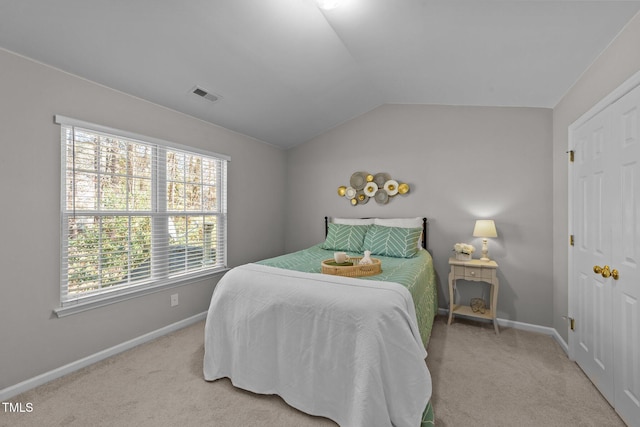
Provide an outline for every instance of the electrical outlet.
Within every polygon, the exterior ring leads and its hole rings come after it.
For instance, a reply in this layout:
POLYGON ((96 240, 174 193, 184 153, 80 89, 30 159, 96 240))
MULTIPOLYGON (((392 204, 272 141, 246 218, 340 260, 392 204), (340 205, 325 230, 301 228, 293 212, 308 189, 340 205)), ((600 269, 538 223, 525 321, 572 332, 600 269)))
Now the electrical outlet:
POLYGON ((178 294, 172 294, 171 297, 170 302, 171 300, 171 307, 177 306, 179 303, 179 301, 178 294))

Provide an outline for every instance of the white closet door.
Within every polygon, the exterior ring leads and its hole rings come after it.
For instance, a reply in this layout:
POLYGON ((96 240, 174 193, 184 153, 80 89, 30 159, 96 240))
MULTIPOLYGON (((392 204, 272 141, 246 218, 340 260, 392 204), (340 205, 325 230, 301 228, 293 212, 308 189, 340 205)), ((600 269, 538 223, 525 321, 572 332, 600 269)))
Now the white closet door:
POLYGON ((573 219, 575 242, 573 253, 572 282, 575 298, 573 302, 576 330, 570 342, 575 360, 629 426, 640 427, 640 85, 576 129, 573 139, 576 154, 572 179, 573 219), (610 274, 595 272, 594 267, 605 270, 610 274))
POLYGON ((616 205, 612 206, 613 218, 613 240, 611 262, 611 268, 618 271, 620 277, 608 279, 608 284, 614 291, 613 323, 615 368, 615 392, 614 405, 616 410, 629 425, 640 426, 640 127, 640 86, 614 104, 613 127, 614 147, 612 151, 614 167, 617 171, 616 180, 609 191, 613 194, 616 205))
POLYGON ((602 267, 610 263, 611 247, 611 210, 606 207, 611 203, 607 189, 611 180, 611 108, 608 108, 581 126, 576 133, 573 192, 574 190, 573 222, 575 230, 574 263, 573 275, 577 298, 574 315, 576 322, 574 353, 575 360, 612 405, 614 401, 613 333, 612 324, 613 293, 605 278, 594 272, 594 266, 602 267))

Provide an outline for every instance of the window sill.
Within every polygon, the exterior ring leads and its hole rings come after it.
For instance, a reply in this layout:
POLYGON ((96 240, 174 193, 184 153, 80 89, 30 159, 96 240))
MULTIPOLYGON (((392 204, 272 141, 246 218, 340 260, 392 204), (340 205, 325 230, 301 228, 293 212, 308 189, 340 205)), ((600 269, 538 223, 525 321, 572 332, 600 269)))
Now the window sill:
POLYGON ((61 318, 97 308, 106 306, 128 300, 182 286, 195 282, 222 275, 229 271, 229 267, 221 270, 200 275, 187 277, 167 283, 165 283, 132 289, 124 290, 111 294, 88 297, 86 300, 80 299, 74 302, 69 302, 65 305, 53 310, 57 317, 61 318))

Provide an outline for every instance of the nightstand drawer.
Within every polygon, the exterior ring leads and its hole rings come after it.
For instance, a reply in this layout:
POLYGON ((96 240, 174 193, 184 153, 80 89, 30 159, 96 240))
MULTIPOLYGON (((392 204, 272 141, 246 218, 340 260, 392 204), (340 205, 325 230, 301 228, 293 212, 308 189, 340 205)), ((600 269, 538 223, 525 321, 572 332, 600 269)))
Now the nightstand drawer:
POLYGON ((482 268, 480 267, 474 267, 466 266, 464 267, 465 271, 465 273, 464 271, 465 278, 472 279, 481 279, 482 277, 482 268))
POLYGON ((488 279, 492 279, 492 269, 484 268, 480 267, 464 266, 464 277, 467 279, 479 279, 483 280, 488 279))

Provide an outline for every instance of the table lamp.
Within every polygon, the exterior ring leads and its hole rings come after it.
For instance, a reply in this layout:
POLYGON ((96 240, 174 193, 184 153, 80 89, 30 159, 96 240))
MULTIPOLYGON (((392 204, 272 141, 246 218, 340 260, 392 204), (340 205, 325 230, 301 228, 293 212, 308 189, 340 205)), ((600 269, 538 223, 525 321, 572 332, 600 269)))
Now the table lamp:
POLYGON ((482 261, 490 261, 488 254, 488 239, 486 239, 490 237, 494 238, 497 237, 497 233, 495 225, 494 220, 476 220, 475 226, 473 232, 473 237, 481 237, 483 242, 482 249, 482 257, 479 259, 482 261))

